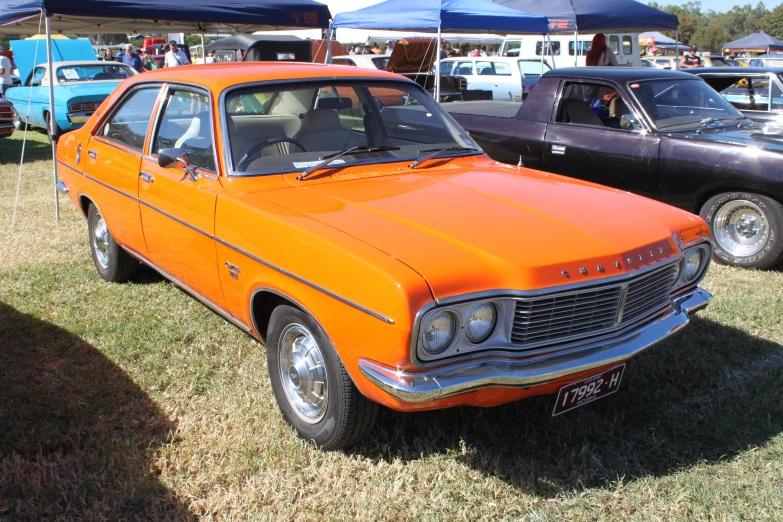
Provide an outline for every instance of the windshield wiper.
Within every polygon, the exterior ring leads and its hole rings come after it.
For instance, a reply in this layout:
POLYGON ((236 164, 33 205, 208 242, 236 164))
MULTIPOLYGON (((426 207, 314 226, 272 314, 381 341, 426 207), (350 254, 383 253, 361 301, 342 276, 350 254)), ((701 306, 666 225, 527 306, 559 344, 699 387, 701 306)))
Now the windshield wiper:
POLYGON ((421 150, 417 152, 422 153, 431 153, 416 160, 409 165, 409 169, 414 169, 419 165, 437 156, 442 153, 452 151, 467 152, 469 151, 474 152, 478 150, 470 147, 452 146, 442 148, 421 150))
POLYGON ((400 147, 394 146, 382 146, 356 146, 328 155, 321 157, 321 162, 303 171, 297 178, 297 180, 303 180, 316 171, 328 165, 342 156, 366 153, 387 151, 400 150, 400 147))

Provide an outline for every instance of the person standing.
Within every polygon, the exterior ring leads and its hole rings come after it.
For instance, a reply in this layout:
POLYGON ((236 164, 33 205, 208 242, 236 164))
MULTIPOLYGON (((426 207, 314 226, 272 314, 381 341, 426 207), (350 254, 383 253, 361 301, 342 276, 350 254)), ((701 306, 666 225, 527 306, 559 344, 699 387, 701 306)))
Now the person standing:
POLYGON ((176 41, 172 40, 169 45, 169 50, 165 56, 164 67, 175 67, 189 64, 188 58, 182 50, 178 48, 178 45, 176 41))
POLYGON ((152 54, 153 52, 152 48, 144 49, 143 48, 141 57, 143 69, 149 71, 158 69, 158 64, 153 58, 152 54))
POLYGON ((140 73, 145 70, 143 64, 142 60, 139 55, 135 53, 132 44, 126 44, 125 49, 125 53, 122 59, 122 63, 128 65, 140 73))
POLYGON ((617 66, 618 64, 617 60, 611 48, 606 45, 606 38, 604 33, 598 33, 593 38, 590 49, 586 55, 586 66, 617 66))
POLYGON ((393 44, 392 40, 387 40, 385 43, 386 46, 385 51, 385 55, 389 57, 392 53, 393 49, 393 44))
POLYGON ((696 56, 697 46, 693 46, 688 50, 688 54, 683 56, 680 63, 680 68, 696 68, 703 67, 703 63, 700 57, 696 56))
POLYGON ((0 97, 5 97, 5 93, 13 84, 11 72, 13 66, 9 58, 2 54, 4 48, 0 45, 0 97))
POLYGON ((103 61, 115 61, 115 56, 114 58, 113 52, 111 48, 108 47, 104 49, 103 61))
POLYGON ((125 63, 123 61, 125 54, 123 50, 121 48, 120 51, 116 54, 114 58, 116 62, 123 63, 125 63))

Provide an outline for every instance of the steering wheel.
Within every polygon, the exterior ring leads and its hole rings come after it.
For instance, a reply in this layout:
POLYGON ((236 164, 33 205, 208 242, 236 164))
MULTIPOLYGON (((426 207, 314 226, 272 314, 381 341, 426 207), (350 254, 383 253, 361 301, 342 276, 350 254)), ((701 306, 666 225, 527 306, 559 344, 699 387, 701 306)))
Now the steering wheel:
POLYGON ((236 170, 241 172, 245 170, 250 163, 250 160, 259 152, 264 148, 271 145, 285 142, 294 144, 305 152, 309 152, 298 140, 287 137, 270 139, 257 144, 250 149, 240 160, 237 165, 236 170))

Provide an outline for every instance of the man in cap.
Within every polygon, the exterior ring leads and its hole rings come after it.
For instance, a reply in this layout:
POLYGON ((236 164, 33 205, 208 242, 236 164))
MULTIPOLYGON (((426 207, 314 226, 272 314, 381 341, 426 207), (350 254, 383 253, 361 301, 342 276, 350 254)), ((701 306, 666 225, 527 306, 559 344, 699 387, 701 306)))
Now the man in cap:
POLYGON ((13 66, 9 58, 2 54, 4 48, 0 45, 0 93, 1 97, 5 97, 5 92, 13 85, 11 72, 13 66))
POLYGON ((694 68, 703 67, 703 63, 701 59, 696 55, 697 47, 694 45, 688 50, 688 54, 683 56, 680 63, 680 68, 694 68))
POLYGON ((392 40, 388 40, 384 43, 386 44, 385 54, 386 56, 390 56, 392 53, 393 48, 393 44, 392 40))

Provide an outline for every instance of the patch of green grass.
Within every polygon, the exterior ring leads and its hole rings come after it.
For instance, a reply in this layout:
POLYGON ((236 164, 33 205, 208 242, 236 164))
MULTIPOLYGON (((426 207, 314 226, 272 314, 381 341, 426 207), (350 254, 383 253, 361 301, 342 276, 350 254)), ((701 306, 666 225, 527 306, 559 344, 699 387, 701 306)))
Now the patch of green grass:
POLYGON ((712 305, 681 333, 629 362, 619 393, 563 416, 551 418, 554 397, 542 397, 490 409, 466 408, 411 414, 384 412, 378 427, 363 444, 346 453, 321 451, 300 440, 282 420, 269 387, 264 348, 168 282, 146 270, 137 282, 121 285, 103 283, 91 265, 84 217, 65 200, 60 223, 55 223, 50 162, 42 158, 25 165, 16 229, 9 232, 19 165, 4 159, 18 153, 21 134, 0 143, 0 356, 0 519, 90 519, 403 520, 783 520, 783 271, 746 271, 714 265, 703 286, 716 295, 712 305))

